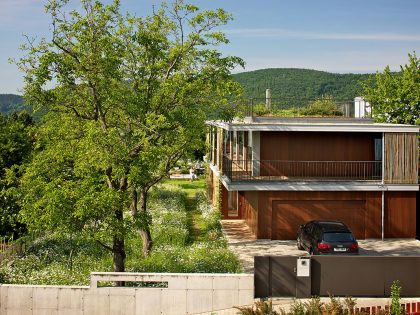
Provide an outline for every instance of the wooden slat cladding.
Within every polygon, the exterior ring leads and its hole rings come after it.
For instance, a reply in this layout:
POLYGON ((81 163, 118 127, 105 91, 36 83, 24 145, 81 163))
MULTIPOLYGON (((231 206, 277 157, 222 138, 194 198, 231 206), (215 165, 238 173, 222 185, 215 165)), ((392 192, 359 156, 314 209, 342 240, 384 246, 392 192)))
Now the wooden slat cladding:
POLYGON ((245 193, 244 191, 243 218, 249 227, 254 235, 257 235, 258 221, 257 222, 258 212, 257 213, 258 205, 258 198, 259 192, 255 191, 246 191, 245 193))
POLYGON ((375 161, 374 150, 374 139, 380 137, 380 134, 372 133, 362 133, 302 132, 261 132, 261 147, 260 160, 267 160, 305 161, 375 161))
POLYGON ((416 192, 385 192, 385 238, 414 238, 416 235, 416 192))
POLYGON ((385 145, 384 170, 384 179, 386 183, 411 184, 418 184, 418 141, 417 134, 409 133, 385 133, 384 141, 385 145))

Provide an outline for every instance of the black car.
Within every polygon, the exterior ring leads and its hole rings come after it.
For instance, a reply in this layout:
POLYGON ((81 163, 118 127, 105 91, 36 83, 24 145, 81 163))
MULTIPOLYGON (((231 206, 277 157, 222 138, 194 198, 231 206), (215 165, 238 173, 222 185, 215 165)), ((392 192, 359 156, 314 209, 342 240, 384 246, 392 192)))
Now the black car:
POLYGON ((358 244, 351 231, 345 224, 339 221, 315 220, 300 226, 297 235, 297 247, 301 250, 306 250, 311 254, 317 255, 324 254, 358 254, 358 244))

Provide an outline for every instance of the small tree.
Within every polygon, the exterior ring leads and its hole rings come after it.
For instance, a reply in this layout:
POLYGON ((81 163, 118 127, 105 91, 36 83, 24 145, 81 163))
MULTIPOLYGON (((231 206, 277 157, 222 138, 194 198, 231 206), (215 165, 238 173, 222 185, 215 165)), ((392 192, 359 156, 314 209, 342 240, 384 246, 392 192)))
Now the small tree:
POLYGON ((409 63, 400 67, 400 72, 396 73, 391 72, 388 65, 382 73, 377 72, 376 76, 363 84, 364 91, 363 96, 372 105, 373 111, 373 116, 376 121, 381 122, 408 124, 413 124, 420 125, 420 62, 415 53, 408 55, 409 63))
POLYGON ((81 11, 65 12, 66 0, 51 0, 46 8, 52 19, 52 41, 42 40, 37 46, 31 41, 23 47, 29 53, 17 63, 25 75, 25 97, 37 109, 43 108, 48 112, 37 134, 39 151, 28 168, 23 180, 25 196, 22 215, 30 228, 65 233, 85 232, 113 254, 114 271, 124 271, 125 250, 124 237, 137 226, 143 239, 143 253, 147 255, 152 245, 147 210, 147 194, 149 189, 167 175, 170 168, 187 152, 200 146, 204 119, 215 105, 225 104, 239 92, 239 87, 230 77, 230 69, 243 62, 238 57, 223 57, 214 47, 227 41, 226 37, 213 29, 228 22, 232 17, 223 10, 201 11, 196 7, 176 0, 171 7, 164 5, 150 16, 143 18, 121 14, 118 0, 107 6, 96 0, 81 0, 81 11))

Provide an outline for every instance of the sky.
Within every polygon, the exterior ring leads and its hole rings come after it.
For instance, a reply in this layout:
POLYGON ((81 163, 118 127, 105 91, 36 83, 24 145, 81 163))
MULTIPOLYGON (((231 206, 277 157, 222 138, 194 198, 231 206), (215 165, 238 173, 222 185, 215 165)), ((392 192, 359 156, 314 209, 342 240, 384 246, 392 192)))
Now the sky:
MULTIPOLYGON (((399 70, 400 65, 408 63, 408 54, 416 51, 420 55, 420 0, 239 0, 191 0, 185 2, 197 4, 201 9, 213 9, 222 7, 233 15, 234 20, 221 28, 228 36, 230 43, 219 48, 224 55, 233 55, 241 57, 246 63, 245 69, 239 68, 233 72, 249 71, 267 68, 300 68, 313 69, 337 73, 372 73, 383 70, 388 64, 392 70, 399 70)), ((23 75, 14 64, 9 64, 9 58, 18 59, 24 55, 18 47, 28 38, 50 38, 51 33, 49 16, 44 13, 45 0, 0 0, 0 94, 7 93, 21 94, 23 83, 23 75)), ((150 14, 153 6, 158 7, 161 1, 151 0, 121 0, 122 11, 142 16, 150 14)), ((69 0, 76 5, 79 0, 69 0)), ((102 0, 107 4, 111 0, 102 0)))

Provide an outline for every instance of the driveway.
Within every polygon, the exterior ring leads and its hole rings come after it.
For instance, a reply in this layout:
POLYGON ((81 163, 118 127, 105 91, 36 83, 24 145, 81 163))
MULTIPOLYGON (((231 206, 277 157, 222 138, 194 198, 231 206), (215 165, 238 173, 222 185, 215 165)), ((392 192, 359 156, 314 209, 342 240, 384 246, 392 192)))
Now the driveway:
MULTIPOLYGON (((238 256, 246 273, 253 273, 253 262, 254 256, 262 256, 269 255, 276 256, 280 255, 295 256, 304 256, 309 254, 307 252, 298 250, 296 246, 296 241, 261 240, 257 240, 252 234, 247 225, 241 220, 222 220, 223 233, 227 239, 229 246, 238 256)), ((420 241, 413 239, 388 239, 383 241, 376 239, 369 239, 367 240, 359 240, 359 251, 360 255, 378 256, 420 256, 420 241)))

